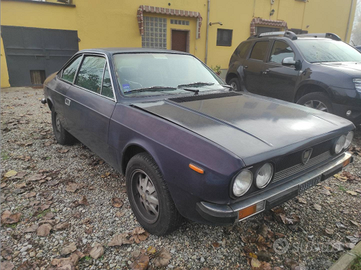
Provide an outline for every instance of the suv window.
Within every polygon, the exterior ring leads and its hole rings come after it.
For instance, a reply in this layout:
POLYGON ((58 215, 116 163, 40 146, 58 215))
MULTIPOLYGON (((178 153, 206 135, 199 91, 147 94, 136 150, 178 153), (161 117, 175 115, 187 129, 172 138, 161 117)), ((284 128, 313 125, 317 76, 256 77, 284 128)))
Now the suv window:
POLYGON ((266 54, 268 45, 268 41, 259 41, 261 42, 256 42, 253 48, 250 58, 253 59, 260 60, 264 60, 264 58, 266 54))
POLYGON ((247 52, 248 52, 251 45, 251 42, 244 42, 246 43, 241 43, 237 49, 237 53, 235 54, 238 54, 240 58, 245 58, 247 54, 247 52))
POLYGON ((114 98, 111 82, 110 75, 106 64, 105 68, 103 80, 102 89, 101 93, 102 95, 110 98, 114 98))
POLYGON ((82 87, 100 94, 101 89, 102 85, 102 81, 103 73, 106 61, 105 58, 96 56, 85 56, 80 68, 76 79, 75 84, 82 87))
POLYGON ((64 69, 62 73, 61 78, 67 81, 72 82, 73 82, 75 75, 76 72, 78 67, 81 60, 81 58, 80 56, 77 58, 64 69))
POLYGON ((285 42, 279 41, 275 41, 272 50, 271 55, 269 61, 281 64, 283 59, 287 57, 293 57, 294 59, 294 53, 290 46, 285 42))

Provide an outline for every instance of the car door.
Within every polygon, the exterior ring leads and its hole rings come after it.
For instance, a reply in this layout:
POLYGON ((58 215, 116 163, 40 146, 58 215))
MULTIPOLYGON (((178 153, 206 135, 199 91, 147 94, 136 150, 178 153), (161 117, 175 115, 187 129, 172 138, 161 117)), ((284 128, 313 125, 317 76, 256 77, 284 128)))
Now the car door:
POLYGON ((105 56, 93 54, 88 55, 84 54, 82 61, 73 84, 68 88, 66 103, 66 114, 69 124, 69 132, 98 155, 107 161, 114 160, 109 151, 108 140, 108 132, 110 119, 114 110, 116 101, 109 73, 109 64, 105 56))
POLYGON ((264 84, 262 81, 262 71, 264 70, 264 66, 269 44, 269 41, 257 41, 254 45, 248 59, 244 64, 244 83, 247 91, 258 94, 262 91, 264 84))
POLYGON ((66 95, 68 91, 69 87, 73 82, 75 78, 76 72, 82 59, 82 55, 78 55, 69 61, 69 62, 61 71, 57 76, 57 78, 55 81, 55 85, 47 86, 52 88, 53 93, 51 97, 52 97, 52 103, 57 114, 64 128, 68 131, 69 124, 65 115, 65 107, 66 107, 65 103, 66 95))
POLYGON ((288 57, 295 59, 295 55, 294 51, 288 43, 284 41, 280 40, 276 40, 273 44, 270 55, 267 60, 262 71, 261 79, 265 86, 261 88, 259 94, 271 97, 293 102, 294 94, 296 83, 300 75, 300 71, 296 70, 294 65, 290 66, 282 65, 282 60, 288 57))

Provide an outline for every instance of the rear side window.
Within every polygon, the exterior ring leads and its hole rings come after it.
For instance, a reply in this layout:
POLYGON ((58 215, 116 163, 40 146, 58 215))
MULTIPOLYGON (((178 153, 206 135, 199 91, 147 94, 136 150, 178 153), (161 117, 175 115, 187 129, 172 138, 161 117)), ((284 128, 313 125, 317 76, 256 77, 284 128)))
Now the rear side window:
POLYGON ((237 49, 237 54, 238 54, 240 58, 246 58, 248 52, 251 45, 251 42, 246 42, 241 44, 240 44, 238 48, 237 49))
POLYGON ((269 61, 281 64, 283 59, 287 57, 291 57, 294 58, 294 53, 290 46, 287 43, 279 41, 275 41, 275 42, 272 49, 271 55, 269 61))
POLYGON ((81 60, 81 57, 79 57, 74 60, 73 61, 70 65, 63 70, 61 78, 67 81, 72 82, 73 82, 77 69, 81 60))
POLYGON ((105 65, 106 61, 105 58, 96 56, 85 56, 78 73, 75 83, 77 85, 92 91, 100 94, 102 86, 102 79, 105 65))
POLYGON ((266 53, 267 53, 268 41, 259 41, 261 42, 256 42, 256 43, 253 48, 250 58, 253 59, 260 60, 264 60, 266 53))

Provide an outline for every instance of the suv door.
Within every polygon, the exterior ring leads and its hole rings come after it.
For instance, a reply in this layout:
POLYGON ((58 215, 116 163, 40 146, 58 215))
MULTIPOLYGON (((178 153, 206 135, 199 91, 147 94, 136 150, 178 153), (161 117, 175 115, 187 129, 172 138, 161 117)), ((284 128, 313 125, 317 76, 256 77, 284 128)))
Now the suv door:
POLYGON ((77 138, 98 155, 109 162, 114 159, 110 155, 108 143, 108 132, 110 120, 116 103, 113 88, 111 82, 107 60, 103 55, 84 55, 84 56, 73 85, 70 86, 67 93, 67 102, 66 117, 69 122, 69 132, 77 138))
POLYGON ((284 41, 279 40, 275 40, 272 47, 270 54, 266 62, 262 71, 262 75, 260 79, 264 83, 264 87, 262 87, 258 93, 262 95, 280 99, 293 102, 294 100, 295 89, 297 81, 300 75, 300 71, 295 70, 295 66, 286 66, 282 65, 282 60, 288 57, 291 57, 295 60, 296 57, 294 51, 288 43, 284 41))
POLYGON ((247 91, 258 94, 264 86, 264 85, 261 79, 262 77, 262 72, 264 68, 265 61, 268 50, 269 45, 269 41, 257 41, 254 45, 250 54, 249 58, 244 63, 244 83, 247 91))

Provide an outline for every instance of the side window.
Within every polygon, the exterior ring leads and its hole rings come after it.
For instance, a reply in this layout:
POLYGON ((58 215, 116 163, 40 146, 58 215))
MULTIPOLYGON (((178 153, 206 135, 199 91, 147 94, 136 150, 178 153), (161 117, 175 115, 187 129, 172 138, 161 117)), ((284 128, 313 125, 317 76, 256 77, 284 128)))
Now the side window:
POLYGON ((65 80, 71 82, 73 82, 77 69, 81 60, 81 59, 80 55, 79 57, 75 59, 72 63, 63 70, 61 77, 65 80))
POLYGON ((264 60, 264 58, 267 52, 268 42, 269 41, 259 41, 261 42, 257 42, 254 46, 250 57, 252 59, 260 60, 264 60))
POLYGON ((246 58, 248 52, 251 45, 251 42, 246 42, 242 44, 241 45, 239 48, 239 54, 240 58, 246 58))
POLYGON ((283 59, 287 57, 293 57, 294 59, 294 53, 290 46, 287 43, 279 41, 275 41, 275 42, 272 49, 271 55, 269 61, 281 64, 283 59))
POLYGON ((82 87, 100 94, 103 74, 104 68, 106 62, 105 58, 96 56, 85 56, 80 68, 76 79, 75 84, 82 87))
POLYGON ((110 75, 106 64, 105 68, 103 80, 102 89, 101 94, 105 96, 110 98, 114 98, 111 82, 110 75))

